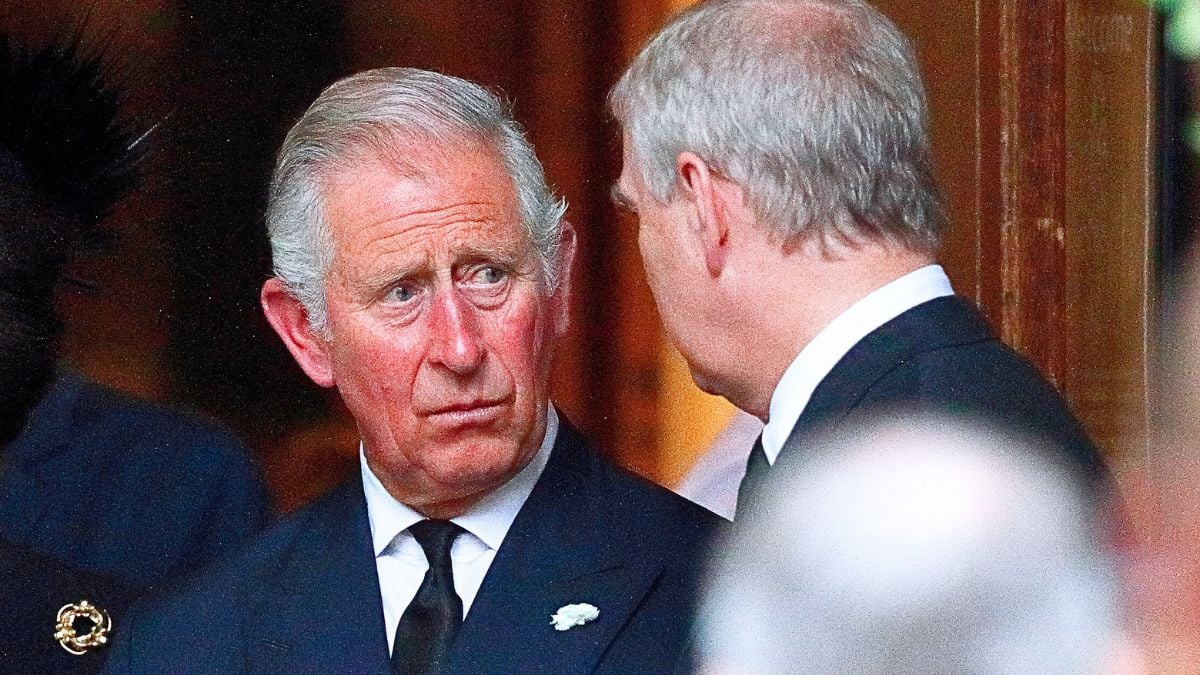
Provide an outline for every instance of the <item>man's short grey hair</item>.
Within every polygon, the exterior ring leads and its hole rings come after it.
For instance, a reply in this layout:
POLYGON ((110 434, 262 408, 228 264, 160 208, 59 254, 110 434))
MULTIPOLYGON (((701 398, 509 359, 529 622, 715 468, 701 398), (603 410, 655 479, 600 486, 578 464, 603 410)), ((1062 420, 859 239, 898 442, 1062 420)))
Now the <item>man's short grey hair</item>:
POLYGON ((400 175, 421 175, 422 155, 407 152, 416 145, 453 150, 483 142, 495 148, 514 182, 522 220, 541 265, 543 287, 549 292, 559 283, 558 254, 565 203, 547 185, 541 164, 505 102, 479 85, 459 78, 413 68, 384 68, 363 72, 338 81, 326 88, 288 133, 280 151, 271 182, 266 219, 272 250, 274 273, 307 310, 313 330, 327 336, 327 312, 324 284, 334 247, 322 200, 337 175, 370 161, 383 161, 400 175))
POLYGON ((933 253, 939 248, 945 217, 935 177, 929 140, 927 105, 912 47, 895 25, 876 9, 860 0, 716 0, 698 5, 673 19, 638 55, 612 91, 608 104, 626 135, 648 191, 662 203, 671 199, 676 182, 676 158, 688 150, 744 189, 755 214, 785 243, 815 238, 822 243, 881 241, 933 253))

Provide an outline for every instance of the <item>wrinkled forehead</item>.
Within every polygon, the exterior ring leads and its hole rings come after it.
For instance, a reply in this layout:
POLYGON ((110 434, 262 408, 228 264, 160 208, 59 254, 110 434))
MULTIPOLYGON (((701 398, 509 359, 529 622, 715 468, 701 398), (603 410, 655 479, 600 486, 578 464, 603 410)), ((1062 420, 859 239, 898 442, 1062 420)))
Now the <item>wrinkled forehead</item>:
POLYGON ((351 188, 366 172, 385 172, 398 182, 407 182, 419 185, 430 195, 444 194, 448 198, 474 198, 500 205, 519 214, 520 206, 515 181, 497 145, 492 139, 476 133, 465 132, 452 135, 384 129, 370 134, 361 134, 342 143, 338 151, 325 162, 317 174, 321 190, 327 201, 331 194, 351 188))
POLYGON ((326 177, 324 212, 336 258, 388 251, 389 258, 470 255, 493 251, 511 261, 531 256, 533 247, 522 221, 515 184, 495 150, 483 144, 456 148, 414 147, 398 168, 394 157, 371 156, 326 177))

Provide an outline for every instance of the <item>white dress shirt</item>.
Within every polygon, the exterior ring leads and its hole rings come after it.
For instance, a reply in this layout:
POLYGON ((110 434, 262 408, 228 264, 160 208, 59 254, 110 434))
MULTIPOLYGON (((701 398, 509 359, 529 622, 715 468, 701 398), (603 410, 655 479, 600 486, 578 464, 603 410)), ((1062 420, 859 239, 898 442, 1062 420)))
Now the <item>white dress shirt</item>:
MULTIPOLYGON (((461 599, 465 618, 488 570, 513 521, 532 491, 547 463, 558 429, 557 415, 551 405, 547 417, 545 437, 537 453, 519 473, 464 514, 450 520, 465 530, 453 543, 451 554, 455 590, 461 599)), ((388 647, 390 652, 401 616, 418 591, 428 567, 428 562, 422 549, 407 528, 425 517, 394 499, 367 465, 360 443, 360 463, 382 600, 388 647)))
POLYGON ((851 348, 872 332, 908 310, 933 299, 955 294, 941 265, 928 265, 907 274, 875 290, 852 305, 824 328, 804 347, 785 371, 771 397, 767 423, 763 430, 762 443, 767 460, 773 464, 816 388, 851 348))

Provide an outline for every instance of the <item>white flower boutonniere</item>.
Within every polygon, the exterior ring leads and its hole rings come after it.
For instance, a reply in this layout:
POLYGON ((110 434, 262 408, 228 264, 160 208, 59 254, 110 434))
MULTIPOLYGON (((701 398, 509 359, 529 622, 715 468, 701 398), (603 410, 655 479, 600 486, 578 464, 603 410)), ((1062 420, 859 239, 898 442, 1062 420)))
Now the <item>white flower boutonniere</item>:
POLYGON ((581 626, 599 617, 599 608, 587 603, 567 604, 559 609, 551 617, 551 623, 557 631, 565 631, 576 626, 581 626))

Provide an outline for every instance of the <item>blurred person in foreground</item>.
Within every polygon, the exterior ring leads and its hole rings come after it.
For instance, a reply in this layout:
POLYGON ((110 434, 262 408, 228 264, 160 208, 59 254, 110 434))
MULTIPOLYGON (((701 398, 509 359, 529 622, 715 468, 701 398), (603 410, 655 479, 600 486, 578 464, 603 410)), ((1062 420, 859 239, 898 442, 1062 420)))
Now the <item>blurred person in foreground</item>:
POLYGON ((390 67, 353 75, 328 87, 288 133, 275 166, 267 218, 276 274, 262 288, 265 315, 306 373, 319 385, 337 388, 360 429, 360 474, 269 532, 249 550, 138 612, 120 635, 109 664, 113 672, 162 672, 187 662, 189 672, 504 673, 670 673, 681 661, 692 615, 701 543, 718 519, 700 507, 610 465, 549 402, 549 372, 555 342, 567 327, 569 281, 576 240, 529 144, 501 100, 471 82, 427 71, 390 67))
POLYGON ((813 443, 802 460, 774 472, 712 564, 698 623, 698 647, 706 675, 824 673, 1079 674, 1135 672, 1123 631, 1114 560, 1086 495, 1060 456, 1010 436, 946 417, 894 418, 813 443))
POLYGON ((60 360, 58 350, 63 327, 53 299, 71 259, 105 244, 119 228, 111 217, 114 206, 141 183, 139 165, 146 139, 120 116, 124 96, 105 81, 111 76, 101 58, 88 52, 76 40, 35 48, 22 46, 0 35, 0 227, 3 231, 3 272, 0 277, 7 368, 0 379, 0 399, 9 403, 3 423, 6 440, 0 447, 0 537, 78 568, 110 576, 138 591, 198 567, 246 541, 263 523, 269 507, 265 490, 245 447, 228 432, 206 420, 132 399, 90 381, 60 360))
POLYGON ((1080 467, 1080 476, 1099 492, 1107 482, 1099 454, 1057 391, 1029 363, 1001 342, 971 301, 956 295, 936 259, 946 224, 929 146, 926 100, 910 44, 889 19, 860 0, 712 0, 679 14, 639 53, 610 94, 610 106, 623 132, 624 162, 614 198, 637 215, 639 247, 668 338, 679 348, 701 390, 720 395, 767 423, 751 454, 738 496, 743 504, 773 464, 802 456, 810 438, 824 427, 871 419, 882 410, 913 409, 986 416, 998 424, 1043 437, 1080 467))
POLYGON ((208 423, 126 398, 94 384, 59 363, 59 341, 64 326, 54 306, 67 264, 113 234, 111 209, 141 181, 137 167, 143 142, 118 116, 122 96, 105 82, 107 74, 99 57, 87 52, 76 39, 36 48, 23 46, 0 34, 0 604, 7 620, 0 634, 0 673, 96 672, 102 666, 112 630, 123 622, 122 608, 130 596, 169 576, 197 566, 249 536, 264 512, 265 496, 241 445, 208 423))
POLYGON ((1147 454, 1131 457, 1124 484, 1133 535, 1128 543, 1126 576, 1130 585, 1134 634, 1148 673, 1194 673, 1200 663, 1200 266, 1193 252, 1188 271, 1178 283, 1178 302, 1169 308, 1155 381, 1159 391, 1154 399, 1159 411, 1151 438, 1155 441, 1147 454))

